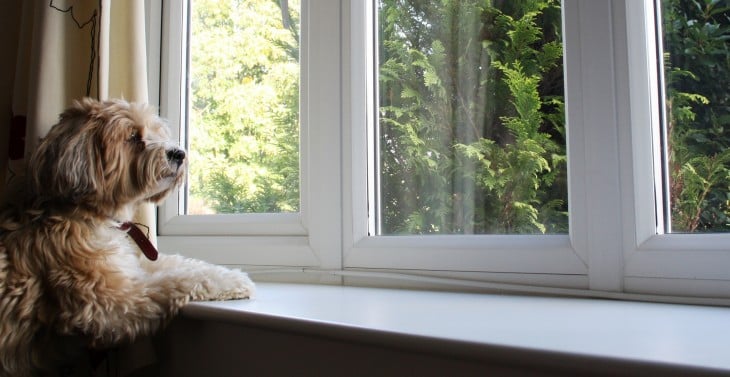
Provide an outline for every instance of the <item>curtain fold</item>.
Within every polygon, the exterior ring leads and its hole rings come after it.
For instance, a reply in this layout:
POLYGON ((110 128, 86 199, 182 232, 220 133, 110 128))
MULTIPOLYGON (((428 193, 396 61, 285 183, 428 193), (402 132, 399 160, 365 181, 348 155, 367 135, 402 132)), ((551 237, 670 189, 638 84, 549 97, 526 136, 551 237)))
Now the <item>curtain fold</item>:
MULTIPOLYGON (((22 1, 22 15, 18 29, 18 45, 16 55, 8 54, 8 59, 16 58, 11 98, 12 106, 9 122, 9 134, 0 140, 7 143, 7 158, 3 164, 5 185, 0 185, 0 202, 12 201, 24 178, 26 159, 37 145, 39 141, 58 120, 59 114, 75 100, 87 96, 99 99, 120 98, 136 102, 148 102, 144 0, 50 0, 50 1, 22 1)), ((144 339, 134 345, 113 353, 113 360, 107 360, 105 370, 109 370, 109 363, 114 365, 114 375, 124 375, 154 361, 151 343, 144 339)), ((150 238, 156 244, 155 208, 150 204, 137 213, 135 221, 146 225, 150 230, 150 238)), ((95 375, 105 375, 105 371, 95 375)))
MULTIPOLYGON (((16 187, 23 179, 25 159, 57 120, 60 113, 76 99, 88 96, 103 100, 111 98, 123 98, 129 101, 148 102, 145 25, 145 9, 143 0, 129 0, 112 2, 108 0, 53 0, 49 2, 26 1, 23 6, 12 100, 12 114, 5 179, 8 187, 2 200, 12 200, 12 187, 16 187)), ((150 238, 156 244, 156 227, 154 206, 150 205, 138 212, 136 221, 145 225, 150 229, 150 238)))

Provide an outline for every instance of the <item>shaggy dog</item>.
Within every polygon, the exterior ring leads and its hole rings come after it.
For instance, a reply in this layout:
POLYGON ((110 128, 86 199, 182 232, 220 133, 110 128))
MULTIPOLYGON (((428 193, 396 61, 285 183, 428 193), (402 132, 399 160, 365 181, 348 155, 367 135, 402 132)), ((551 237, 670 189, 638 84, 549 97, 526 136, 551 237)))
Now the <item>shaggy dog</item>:
POLYGON ((43 372, 58 357, 53 349, 60 339, 80 339, 89 347, 104 347, 133 340, 137 336, 151 333, 164 324, 190 300, 217 300, 247 298, 253 294, 254 286, 245 273, 174 255, 158 255, 131 221, 137 207, 146 202, 158 202, 183 181, 186 163, 185 152, 171 142, 167 126, 145 106, 118 100, 101 102, 84 98, 61 114, 59 123, 52 128, 29 159, 24 199, 6 207, 0 216, 0 376, 22 376, 43 372))

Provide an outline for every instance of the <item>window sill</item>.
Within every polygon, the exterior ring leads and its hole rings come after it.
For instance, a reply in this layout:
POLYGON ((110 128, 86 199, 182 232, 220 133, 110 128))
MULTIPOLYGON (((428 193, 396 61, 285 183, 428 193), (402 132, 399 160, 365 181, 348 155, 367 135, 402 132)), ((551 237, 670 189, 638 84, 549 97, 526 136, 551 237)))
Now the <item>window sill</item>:
POLYGON ((301 334, 444 354, 474 359, 488 357, 521 358, 521 363, 547 363, 553 366, 563 362, 568 367, 589 371, 599 365, 628 368, 637 372, 656 371, 719 373, 730 373, 730 349, 726 346, 730 335, 730 308, 572 298, 536 297, 503 295, 432 292, 319 285, 259 283, 256 299, 219 302, 194 302, 183 308, 182 316, 191 319, 260 327, 301 334))

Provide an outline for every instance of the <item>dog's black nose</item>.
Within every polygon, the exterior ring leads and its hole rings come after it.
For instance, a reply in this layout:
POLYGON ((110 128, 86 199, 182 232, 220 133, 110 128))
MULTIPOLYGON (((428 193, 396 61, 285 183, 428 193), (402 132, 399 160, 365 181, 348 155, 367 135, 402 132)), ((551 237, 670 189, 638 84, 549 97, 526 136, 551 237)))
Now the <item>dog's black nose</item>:
POLYGON ((176 148, 167 151, 167 156, 168 160, 176 162, 179 164, 180 163, 185 159, 186 155, 185 151, 181 149, 176 148))

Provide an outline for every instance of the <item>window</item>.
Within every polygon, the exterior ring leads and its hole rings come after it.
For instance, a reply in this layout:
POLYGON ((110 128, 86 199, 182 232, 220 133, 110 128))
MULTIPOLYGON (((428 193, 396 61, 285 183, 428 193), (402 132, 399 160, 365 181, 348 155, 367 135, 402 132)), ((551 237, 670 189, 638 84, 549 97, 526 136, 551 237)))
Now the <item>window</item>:
POLYGON ((298 212, 299 205, 299 1, 281 1, 190 0, 189 5, 189 25, 186 141, 190 157, 185 212, 189 214, 298 212))
MULTIPOLYGON (((162 251, 174 251, 218 263, 244 266, 250 271, 262 270, 260 278, 403 285, 403 281, 386 279, 404 273, 419 286, 430 284, 480 288, 496 283, 627 293, 727 297, 730 290, 730 240, 725 234, 684 234, 665 232, 661 182, 662 102, 657 11, 653 1, 565 0, 508 3, 545 4, 533 10, 542 32, 533 46, 552 46, 552 59, 542 58, 552 79, 550 88, 537 87, 542 121, 539 131, 546 135, 534 163, 544 168, 539 174, 520 168, 552 189, 551 196, 529 196, 526 202, 536 209, 519 228, 487 226, 486 197, 509 191, 493 183, 477 184, 488 148, 478 149, 478 143, 499 145, 501 151, 518 136, 512 131, 487 139, 484 133, 453 143, 436 143, 416 152, 417 163, 434 164, 441 177, 459 167, 463 174, 443 185, 438 203, 450 203, 447 210, 432 211, 449 219, 437 226, 418 220, 419 211, 393 213, 415 197, 404 184, 411 179, 397 163, 407 148, 393 145, 401 138, 405 144, 408 128, 390 129, 407 110, 422 114, 412 124, 438 123, 437 116, 464 114, 448 110, 438 114, 428 107, 450 104, 456 92, 440 92, 444 76, 430 76, 429 69, 448 66, 435 64, 441 48, 454 47, 432 30, 438 26, 423 14, 415 18, 428 43, 409 51, 405 34, 392 26, 417 4, 447 7, 429 11, 475 22, 459 22, 459 28, 474 29, 483 16, 449 13, 448 2, 302 0, 300 11, 299 66, 299 207, 289 212, 187 215, 182 197, 173 197, 160 208, 159 238, 162 251), (422 92, 410 93, 400 80, 420 78, 422 92), (393 57, 413 59, 410 67, 398 67, 393 57), (434 161, 446 149, 457 159, 434 161), (431 106, 414 96, 428 96, 431 106), (379 23, 383 15, 395 17, 379 23)), ((187 106, 186 56, 188 8, 175 2, 164 3, 160 111, 175 124, 189 125, 187 106)), ((519 78, 519 65, 511 59, 488 65, 483 61, 464 59, 473 69, 463 70, 464 80, 478 82, 505 77, 519 78)), ((505 96, 510 112, 489 114, 504 125, 524 114, 505 96)), ((522 18, 504 9, 503 27, 522 18)), ((474 33, 455 33, 465 43, 474 33)), ((480 40, 483 48, 498 38, 480 40)), ((513 89, 501 80, 504 93, 513 89)))
MULTIPOLYGON (((621 163, 621 168, 631 173, 622 192, 625 196, 623 221, 631 225, 624 233, 624 278, 625 289, 653 293, 668 291, 686 295, 725 296, 728 277, 728 236, 721 233, 703 234, 671 233, 671 224, 666 217, 672 211, 666 194, 670 192, 671 182, 668 178, 667 160, 662 148, 667 140, 666 128, 662 128, 663 99, 656 88, 668 83, 670 90, 663 94, 671 106, 671 72, 663 77, 659 74, 667 51, 656 37, 662 21, 667 21, 661 15, 661 4, 680 4, 672 1, 652 2, 628 3, 625 11, 628 35, 638 35, 644 38, 629 38, 627 52, 628 56, 627 83, 630 99, 627 122, 631 124, 630 132, 619 132, 622 143, 631 153, 631 158, 625 158, 621 163), (655 150, 648 150, 647 145, 655 146, 655 150)), ((672 123, 671 114, 665 114, 664 119, 672 123)), ((668 31, 663 31, 659 36, 666 36, 668 31)))
POLYGON ((725 3, 718 1, 663 0, 658 13, 661 20, 664 105, 664 151, 666 166, 666 232, 730 232, 730 128, 730 66, 730 54, 728 40, 730 36, 730 11, 725 3))
POLYGON ((560 1, 538 0, 487 5, 482 1, 430 2, 382 0, 377 2, 377 28, 378 100, 375 147, 377 155, 370 158, 376 165, 373 214, 376 234, 523 234, 568 233, 568 217, 564 101, 560 1))

